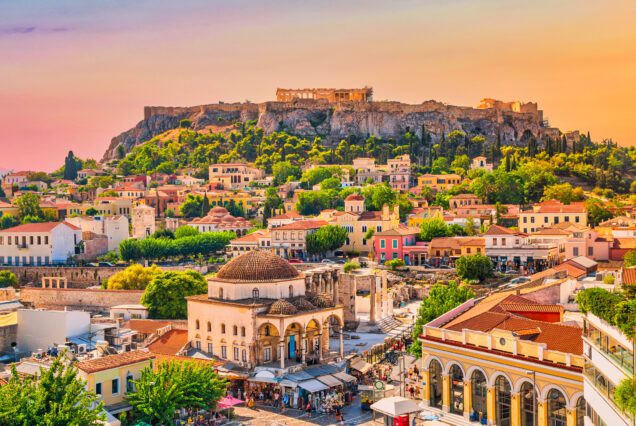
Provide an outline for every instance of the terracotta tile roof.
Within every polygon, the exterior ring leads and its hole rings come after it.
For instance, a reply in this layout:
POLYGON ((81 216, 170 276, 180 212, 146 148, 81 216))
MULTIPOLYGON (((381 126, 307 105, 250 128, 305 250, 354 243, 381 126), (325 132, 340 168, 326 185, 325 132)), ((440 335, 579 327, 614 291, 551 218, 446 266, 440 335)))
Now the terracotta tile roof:
POLYGON ((571 234, 567 230, 555 228, 541 228, 539 229, 533 233, 530 234, 533 235, 562 235, 567 236, 571 234))
POLYGON ((630 268, 626 268, 623 270, 622 277, 622 283, 628 285, 636 285, 636 267, 632 267, 630 268))
POLYGON ((378 221, 382 220, 382 212, 378 211, 365 211, 360 214, 358 218, 359 221, 370 220, 374 221, 378 221))
POLYGON ((375 233, 375 236, 406 236, 418 234, 420 231, 420 229, 416 227, 405 227, 401 226, 397 228, 375 233))
POLYGON ((316 229, 328 225, 328 222, 317 220, 303 220, 297 221, 274 229, 276 230, 305 230, 316 229))
POLYGON ((363 201, 364 199, 361 194, 355 193, 353 193, 351 194, 345 198, 345 201, 363 201))
POLYGON ((73 230, 79 230, 81 229, 67 222, 45 222, 43 223, 32 223, 20 225, 2 230, 0 232, 5 233, 13 233, 17 232, 22 233, 33 233, 50 232, 55 228, 60 225, 64 225, 68 227, 73 230))
POLYGON ((268 237, 270 232, 267 230, 258 230, 254 232, 246 235, 239 238, 234 239, 230 241, 230 244, 251 243, 258 243, 259 238, 268 237))
POLYGON ((188 342, 188 330, 173 329, 164 334, 158 339, 147 346, 147 348, 150 352, 168 355, 176 355, 188 342))
POLYGON ((517 231, 497 225, 491 225, 489 228, 483 235, 500 235, 504 234, 509 235, 517 235, 521 234, 517 231))
POLYGON ((630 238, 614 238, 613 243, 613 247, 619 249, 636 249, 636 238, 632 237, 630 238))
POLYGON ((564 204, 556 200, 549 200, 534 205, 534 211, 538 213, 583 213, 588 212, 584 202, 573 202, 570 204, 564 204))
POLYGON ((439 248, 443 248, 460 249, 459 239, 452 237, 441 237, 439 238, 433 238, 430 243, 430 249, 439 248))
POLYGON ((156 358, 153 354, 147 351, 137 350, 138 351, 125 352, 114 355, 110 355, 98 358, 91 359, 79 362, 76 366, 78 369, 87 373, 93 373, 110 369, 124 366, 141 362, 156 358))
POLYGON ((476 237, 466 237, 464 238, 458 238, 459 244, 461 246, 484 246, 485 244, 485 240, 484 238, 476 237))
MULTIPOLYGON (((479 197, 473 194, 458 194, 458 195, 450 197, 450 199, 479 199, 479 197)), ((467 206, 461 206, 464 207, 469 207, 467 206)))
POLYGON ((169 321, 145 320, 143 319, 132 319, 124 323, 123 327, 136 331, 143 334, 150 334, 155 332, 159 329, 167 326, 171 324, 169 321))
POLYGON ((268 219, 269 220, 282 220, 287 219, 302 218, 303 216, 298 213, 294 211, 290 211, 279 215, 274 216, 268 219))

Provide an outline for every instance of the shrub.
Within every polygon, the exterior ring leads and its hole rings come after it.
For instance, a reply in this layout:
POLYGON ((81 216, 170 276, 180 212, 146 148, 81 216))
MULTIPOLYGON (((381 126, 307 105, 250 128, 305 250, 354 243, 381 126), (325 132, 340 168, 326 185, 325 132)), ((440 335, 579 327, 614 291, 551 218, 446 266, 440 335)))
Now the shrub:
POLYGON ((606 284, 613 285, 615 282, 615 276, 612 274, 608 274, 603 277, 603 283, 606 284))
POLYGON ((455 263, 457 275, 461 278, 468 280, 478 280, 482 281, 492 275, 493 267, 491 260, 486 256, 478 253, 478 254, 463 256, 458 259, 455 263))
POLYGON ((12 272, 7 270, 4 270, 0 271, 0 288, 3 288, 11 286, 12 287, 17 287, 18 285, 18 281, 16 275, 12 272))
POLYGON ((361 265, 356 261, 349 261, 345 263, 343 269, 345 273, 349 273, 350 272, 361 268, 361 265))
POLYGON ((636 381, 632 378, 627 378, 622 380, 615 390, 615 399, 618 406, 624 411, 628 413, 633 416, 636 414, 636 381))
POLYGON ((389 266, 391 270, 396 270, 397 268, 405 266, 405 262, 401 259, 391 259, 393 260, 386 261, 385 264, 388 268, 389 266))

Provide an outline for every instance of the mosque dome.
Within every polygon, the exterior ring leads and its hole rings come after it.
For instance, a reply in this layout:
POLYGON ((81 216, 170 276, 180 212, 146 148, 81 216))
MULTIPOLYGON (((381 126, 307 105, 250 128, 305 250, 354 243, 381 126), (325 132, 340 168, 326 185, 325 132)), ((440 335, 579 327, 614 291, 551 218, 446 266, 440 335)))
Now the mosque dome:
POLYGON ((293 315, 297 313, 297 308, 285 299, 279 299, 270 306, 268 313, 276 315, 293 315))
POLYGON ((295 268, 282 258, 268 251, 260 250, 253 250, 233 259, 221 268, 216 275, 216 279, 228 281, 253 282, 273 281, 288 280, 297 278, 301 275, 296 268, 295 268))

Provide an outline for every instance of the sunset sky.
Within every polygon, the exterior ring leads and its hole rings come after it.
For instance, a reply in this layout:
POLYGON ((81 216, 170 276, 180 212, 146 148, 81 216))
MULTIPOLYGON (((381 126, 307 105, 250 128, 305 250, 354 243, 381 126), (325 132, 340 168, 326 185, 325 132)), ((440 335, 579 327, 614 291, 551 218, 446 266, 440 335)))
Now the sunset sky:
POLYGON ((535 0, 528 2, 501 0, 454 0, 266 1, 56 0, 0 0, 0 168, 52 171, 62 165, 68 149, 83 157, 101 158, 112 137, 135 125, 143 116, 143 105, 183 106, 217 102, 273 100, 276 87, 348 87, 373 86, 375 100, 389 99, 412 103, 433 99, 451 104, 475 106, 482 97, 538 102, 551 124, 565 130, 589 130, 595 140, 611 138, 623 145, 636 145, 636 24, 636 1, 535 0))

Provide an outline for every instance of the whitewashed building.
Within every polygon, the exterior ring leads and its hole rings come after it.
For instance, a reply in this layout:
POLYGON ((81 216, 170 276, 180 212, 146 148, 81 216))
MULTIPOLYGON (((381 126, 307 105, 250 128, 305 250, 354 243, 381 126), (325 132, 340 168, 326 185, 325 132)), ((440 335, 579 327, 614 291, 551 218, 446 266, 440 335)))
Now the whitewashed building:
POLYGON ((117 251, 121 241, 129 238, 129 219, 122 215, 114 216, 93 216, 95 217, 86 216, 70 218, 66 221, 80 228, 84 232, 90 232, 108 237, 108 251, 117 251))
POLYGON ((44 223, 34 223, 21 225, 0 231, 0 265, 41 265, 62 264, 67 262, 69 258, 82 252, 81 242, 82 238, 82 232, 80 228, 68 222, 48 222, 44 223))

